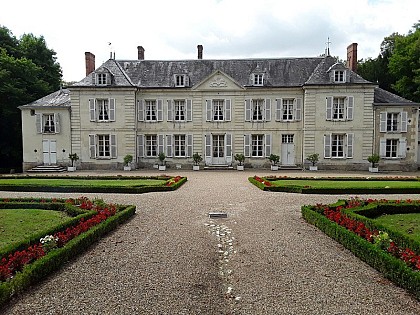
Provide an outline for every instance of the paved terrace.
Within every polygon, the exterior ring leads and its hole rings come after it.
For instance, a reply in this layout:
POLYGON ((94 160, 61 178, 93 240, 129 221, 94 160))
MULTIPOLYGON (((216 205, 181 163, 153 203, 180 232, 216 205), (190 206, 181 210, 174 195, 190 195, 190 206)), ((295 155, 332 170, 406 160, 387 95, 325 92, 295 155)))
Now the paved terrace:
MULTIPOLYGON (((420 303, 403 290, 389 282, 376 271, 355 257, 347 250, 301 218, 300 207, 304 204, 331 203, 340 198, 351 197, 346 195, 332 196, 262 192, 247 181, 248 176, 270 174, 274 172, 260 170, 244 171, 199 171, 172 170, 165 173, 188 176, 188 182, 176 192, 134 195, 116 194, 84 194, 91 198, 102 198, 109 202, 137 205, 137 214, 128 223, 120 227, 44 281, 12 301, 4 313, 9 314, 208 314, 380 314, 420 314, 420 303), (228 219, 209 219, 208 212, 227 211, 228 219)), ((33 196, 56 197, 81 196, 76 194, 0 192, 0 197, 22 197, 33 196)), ((276 175, 303 175, 332 176, 336 173, 277 172, 276 175)), ((374 195, 375 198, 419 198, 419 195, 374 195)), ((133 171, 128 175, 156 175, 158 171, 133 171)), ((336 175, 354 175, 373 176, 367 172, 336 175)), ((94 174, 77 171, 76 175, 94 174)))

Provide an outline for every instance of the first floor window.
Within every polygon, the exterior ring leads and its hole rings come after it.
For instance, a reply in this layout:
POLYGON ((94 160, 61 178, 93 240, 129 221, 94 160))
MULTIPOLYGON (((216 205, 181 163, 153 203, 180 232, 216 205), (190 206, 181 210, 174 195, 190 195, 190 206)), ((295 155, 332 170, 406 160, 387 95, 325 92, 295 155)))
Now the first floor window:
POLYGON ((177 157, 185 157, 186 155, 186 136, 184 135, 174 135, 174 156, 177 157))
POLYGON ((391 131, 394 132, 398 130, 398 113, 387 113, 387 131, 391 131))
POLYGON ((47 134, 54 133, 58 133, 60 132, 59 123, 60 122, 58 113, 54 114, 41 114, 37 113, 36 116, 36 132, 39 133, 43 133, 47 134))
POLYGON ((155 135, 146 135, 145 138, 145 149, 146 157, 155 157, 158 155, 157 152, 157 136, 155 135))
POLYGON ((146 100, 145 104, 146 120, 147 121, 157 121, 157 116, 156 101, 154 100, 146 100))
POLYGON ((175 121, 185 121, 185 100, 175 100, 174 103, 175 117, 175 121))
POLYGON ((98 99, 96 100, 98 115, 98 121, 108 121, 109 119, 109 114, 108 99, 98 99))
POLYGON ((213 100, 213 120, 216 121, 223 121, 224 119, 224 114, 223 116, 224 110, 224 100, 213 100))
POLYGON ((264 149, 264 135, 252 135, 252 141, 251 145, 252 151, 252 156, 255 157, 263 157, 264 149))
POLYGON ((354 112, 354 96, 327 96, 326 99, 326 120, 353 120, 354 112))
POLYGON ((294 100, 292 99, 283 99, 282 104, 282 120, 284 120, 288 121, 293 120, 293 106, 294 100))
POLYGON ((341 97, 334 97, 333 100, 333 114, 332 119, 336 120, 340 120, 344 119, 345 98, 341 97))
POLYGON ((43 119, 44 123, 43 130, 44 133, 55 133, 55 123, 54 114, 45 114, 47 115, 43 115, 43 119))
POLYGON ((89 99, 89 103, 90 121, 95 122, 106 122, 115 121, 115 111, 116 113, 115 99, 110 98, 108 99, 89 99))
POLYGON ((253 106, 253 113, 252 120, 255 121, 262 121, 263 119, 263 111, 264 101, 262 100, 253 100, 252 104, 253 106))

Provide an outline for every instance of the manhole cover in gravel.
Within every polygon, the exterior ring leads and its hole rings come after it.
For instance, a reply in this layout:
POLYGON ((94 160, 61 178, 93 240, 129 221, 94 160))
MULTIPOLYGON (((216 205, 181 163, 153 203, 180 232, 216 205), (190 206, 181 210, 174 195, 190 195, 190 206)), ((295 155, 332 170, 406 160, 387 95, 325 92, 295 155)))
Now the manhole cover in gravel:
POLYGON ((210 218, 227 218, 228 214, 227 216, 227 213, 219 212, 210 212, 209 215, 210 218))

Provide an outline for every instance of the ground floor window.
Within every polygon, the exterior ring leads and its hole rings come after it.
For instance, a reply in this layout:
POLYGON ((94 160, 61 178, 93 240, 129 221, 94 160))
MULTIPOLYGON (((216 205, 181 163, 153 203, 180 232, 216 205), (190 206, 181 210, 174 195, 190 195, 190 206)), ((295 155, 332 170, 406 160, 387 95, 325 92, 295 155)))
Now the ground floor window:
POLYGON ((264 135, 252 135, 252 140, 251 144, 252 150, 252 157, 263 157, 264 149, 264 135))
POLYGON ((331 157, 344 157, 344 135, 340 134, 333 134, 331 137, 332 144, 331 145, 331 157))
POLYGON ((101 158, 105 159, 110 158, 117 158, 117 152, 116 135, 108 134, 91 134, 89 136, 90 158, 97 158, 101 159, 101 158))
POLYGON ((186 136, 184 135, 174 135, 174 156, 177 157, 185 157, 186 155, 186 136))
POLYGON ((157 135, 145 135, 145 152, 146 157, 155 157, 158 155, 157 152, 157 135))
POLYGON ((386 151, 385 156, 390 158, 397 157, 398 139, 387 139, 386 142, 386 151))
POLYGON ((333 134, 328 134, 324 135, 324 158, 353 158, 353 151, 354 143, 353 145, 354 138, 354 134, 350 133, 346 134, 347 133, 335 133, 333 134))

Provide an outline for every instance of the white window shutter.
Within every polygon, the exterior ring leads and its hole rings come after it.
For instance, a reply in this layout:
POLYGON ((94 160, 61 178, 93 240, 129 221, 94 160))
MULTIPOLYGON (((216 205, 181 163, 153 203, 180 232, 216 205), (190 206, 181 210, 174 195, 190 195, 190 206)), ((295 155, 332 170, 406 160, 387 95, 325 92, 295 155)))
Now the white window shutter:
POLYGON ((158 99, 157 102, 157 121, 163 121, 163 101, 162 99, 158 99))
POLYGON ((173 156, 173 135, 166 135, 166 156, 171 157, 173 156))
POLYGON ((192 101, 191 99, 187 99, 186 102, 186 121, 192 121, 192 101))
POLYGON ((327 134, 325 135, 324 136, 324 158, 331 158, 331 134, 327 134))
POLYGON ((139 100, 137 101, 138 109, 137 107, 138 113, 138 121, 144 121, 144 115, 145 117, 144 109, 144 105, 143 100, 139 100))
POLYGON ((296 98, 294 102, 295 104, 295 115, 294 120, 296 121, 300 121, 302 118, 302 98, 296 98))
POLYGON ((212 160, 212 138, 211 134, 206 134, 205 137, 205 163, 208 164, 206 165, 211 164, 212 160))
POLYGON ((89 99, 89 107, 90 117, 90 121, 96 121, 96 100, 94 99, 89 99))
POLYGON ((55 133, 60 133, 61 129, 60 122, 60 115, 59 113, 55 113, 54 115, 54 119, 55 133))
POLYGON ((224 112, 225 121, 231 121, 231 101, 230 99, 226 99, 225 102, 225 114, 224 112))
POLYGON ((354 97, 352 96, 350 96, 346 98, 347 104, 347 112, 346 119, 349 120, 353 120, 354 104, 354 97))
POLYGON ((192 134, 188 134, 187 136, 186 134, 186 140, 187 150, 186 154, 187 152, 187 157, 192 157, 193 155, 193 136, 192 134))
POLYGON ((90 157, 91 159, 95 159, 96 157, 96 135, 92 134, 90 134, 89 137, 89 147, 90 157))
POLYGON ((385 138, 381 138, 380 141, 380 153, 379 151, 380 157, 386 157, 386 140, 385 138))
POLYGON ((354 134, 352 133, 350 133, 346 135, 347 137, 347 158, 353 158, 354 139, 354 134))
POLYGON ((165 152, 164 141, 164 136, 163 134, 159 134, 158 137, 158 151, 157 153, 159 154, 163 152, 165 152))
POLYGON ((380 115, 380 132, 386 132, 387 130, 387 112, 381 112, 380 115))
POLYGON ((265 121, 271 121, 271 99, 265 99, 265 108, 264 115, 265 117, 264 116, 265 121))
POLYGON ((245 102, 245 121, 251 121, 252 113, 252 108, 251 99, 246 99, 245 102))
POLYGON ((145 148, 144 141, 144 135, 142 134, 137 136, 137 143, 138 153, 138 157, 144 157, 145 148))
POLYGON ((333 97, 329 96, 330 97, 326 97, 326 120, 332 120, 332 111, 333 97))
POLYGON ((228 133, 225 136, 225 141, 226 145, 225 146, 226 158, 226 162, 229 164, 233 163, 232 162, 232 134, 228 133))
POLYGON ((406 156, 406 149, 407 145, 406 138, 400 138, 399 140, 399 144, 398 157, 403 158, 407 157, 406 156))
POLYGON ((407 132, 407 112, 404 111, 400 113, 401 119, 400 123, 401 127, 400 130, 401 128, 400 132, 407 132))
POLYGON ((282 98, 278 99, 276 99, 276 109, 275 120, 277 121, 281 121, 282 119, 282 98))
POLYGON ((244 153, 245 157, 250 157, 251 155, 251 136, 250 134, 246 134, 245 136, 244 134, 244 153))
POLYGON ((265 156, 268 157, 271 155, 272 139, 272 138, 271 134, 266 134, 265 137, 265 156))
POLYGON ((212 100, 206 100, 206 121, 212 121, 212 116, 213 118, 212 111, 212 100))
POLYGON ((111 134, 110 137, 111 154, 111 158, 117 158, 117 141, 116 136, 115 134, 111 134))
POLYGON ((96 85, 97 79, 97 74, 93 73, 92 74, 92 85, 96 85))
POLYGON ((40 113, 36 114, 36 132, 38 133, 42 133, 42 114, 38 114, 40 113))
POLYGON ((110 106, 109 109, 110 109, 109 116, 109 120, 111 121, 115 121, 116 113, 115 99, 114 98, 110 98, 109 101, 110 106))
POLYGON ((174 105, 173 100, 167 100, 167 121, 173 121, 173 107, 174 105))

